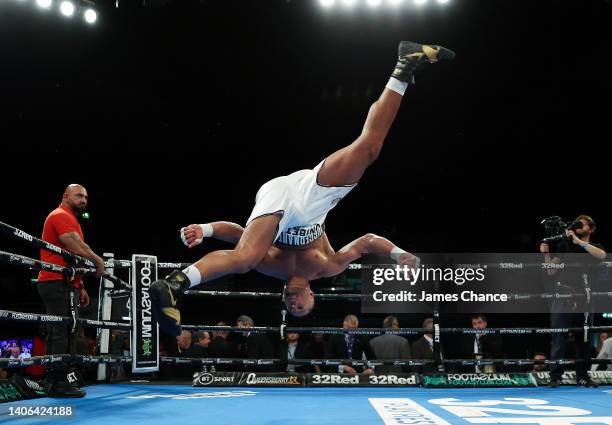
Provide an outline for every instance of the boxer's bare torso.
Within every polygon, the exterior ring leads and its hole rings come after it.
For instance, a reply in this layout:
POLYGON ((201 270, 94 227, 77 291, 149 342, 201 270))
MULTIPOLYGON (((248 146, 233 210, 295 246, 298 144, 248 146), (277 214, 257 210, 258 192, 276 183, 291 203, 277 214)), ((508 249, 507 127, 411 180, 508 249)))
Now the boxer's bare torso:
POLYGON ((273 277, 284 280, 294 276, 302 277, 308 280, 314 280, 319 278, 332 276, 339 273, 345 269, 338 261, 338 257, 331 245, 325 232, 321 237, 309 244, 304 246, 296 247, 279 244, 277 243, 270 247, 265 257, 255 269, 261 273, 273 277))

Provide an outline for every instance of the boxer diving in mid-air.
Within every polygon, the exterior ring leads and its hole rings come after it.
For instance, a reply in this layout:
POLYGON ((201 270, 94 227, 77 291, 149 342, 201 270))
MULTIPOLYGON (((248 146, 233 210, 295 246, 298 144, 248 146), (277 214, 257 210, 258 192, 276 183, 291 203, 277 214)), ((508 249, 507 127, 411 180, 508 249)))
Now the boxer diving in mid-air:
POLYGON ((324 222, 329 211, 356 186, 366 169, 378 158, 386 136, 395 118, 405 91, 409 84, 414 84, 414 74, 421 65, 454 58, 455 54, 450 50, 440 46, 424 45, 402 40, 398 50, 399 57, 394 72, 378 100, 371 106, 361 134, 353 143, 333 153, 312 169, 302 170, 268 181, 257 192, 255 206, 244 228, 237 224, 222 221, 198 225, 193 224, 181 229, 181 238, 190 249, 202 242, 203 238, 211 237, 234 244, 234 249, 211 252, 184 270, 175 270, 166 277, 153 283, 149 290, 154 315, 163 331, 175 335, 180 335, 180 301, 185 290, 228 274, 243 273, 253 270, 286 281, 285 299, 290 314, 298 317, 307 315, 314 308, 314 295, 309 284, 311 280, 338 275, 365 253, 389 257, 399 264, 413 267, 418 261, 417 257, 401 249, 385 238, 370 233, 360 237, 336 252, 331 246, 325 233, 324 222))

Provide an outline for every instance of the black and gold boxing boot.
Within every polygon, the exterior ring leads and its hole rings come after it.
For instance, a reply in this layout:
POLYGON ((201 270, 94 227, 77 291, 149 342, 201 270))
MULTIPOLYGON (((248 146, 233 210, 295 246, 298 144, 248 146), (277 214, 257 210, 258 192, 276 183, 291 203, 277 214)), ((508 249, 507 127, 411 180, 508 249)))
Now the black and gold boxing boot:
POLYGON ((443 60, 450 60, 455 57, 455 53, 447 48, 441 46, 420 44, 408 41, 401 41, 398 48, 398 61, 392 76, 398 80, 410 84, 414 84, 414 72, 424 64, 431 64, 443 60))
POLYGON ((175 270, 165 278, 156 281, 150 286, 149 291, 153 316, 163 331, 169 334, 176 336, 181 335, 181 323, 180 312, 178 308, 184 292, 189 288, 190 282, 187 276, 181 270, 175 270))

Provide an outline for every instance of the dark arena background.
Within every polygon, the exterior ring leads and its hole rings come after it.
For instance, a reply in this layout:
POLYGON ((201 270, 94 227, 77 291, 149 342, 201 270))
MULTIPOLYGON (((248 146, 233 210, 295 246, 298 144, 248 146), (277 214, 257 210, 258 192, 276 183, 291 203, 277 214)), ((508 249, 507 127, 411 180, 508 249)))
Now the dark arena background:
MULTIPOLYGON (((0 0, 0 220, 39 238, 46 216, 60 204, 65 186, 79 182, 88 190, 90 219, 82 222, 85 240, 97 254, 113 253, 116 259, 131 260, 133 254, 155 255, 160 262, 193 263, 204 254, 230 245, 210 239, 190 251, 181 242, 178 229, 189 224, 226 220, 246 225, 258 188, 269 179, 314 166, 329 154, 351 143, 360 133, 369 108, 385 87, 397 60, 397 47, 400 40, 443 45, 457 53, 453 61, 433 65, 416 75, 416 85, 409 87, 378 160, 368 169, 359 184, 328 216, 324 227, 335 250, 366 233, 380 234, 411 253, 537 253, 545 231, 540 221, 555 214, 570 222, 582 213, 591 216, 598 225, 592 240, 609 249, 612 244, 609 154, 612 88, 612 3, 604 0, 403 0, 245 0, 82 0, 71 17, 62 16, 59 0, 44 8, 44 0, 0 0), (96 11, 96 22, 88 22, 81 16, 87 6, 96 11)), ((181 309, 183 324, 235 324, 239 315, 252 316, 256 326, 279 326, 280 299, 185 297, 181 309)), ((45 308, 36 290, 36 272, 0 263, 0 310, 45 314, 45 308)), ((381 328, 385 314, 362 314, 358 302, 319 302, 312 314, 303 319, 288 318, 288 326, 342 326, 346 314, 358 315, 360 328, 381 328)), ((253 272, 228 276, 195 289, 281 292, 284 282, 253 272)), ((550 353, 551 334, 505 335, 499 354, 512 359, 530 359, 536 351, 550 353)), ((488 327, 551 327, 548 313, 536 314, 488 314, 488 327)), ((360 272, 350 271, 339 276, 311 282, 315 293, 360 293, 360 272)), ((30 340, 38 333, 38 323, 1 320, 0 340, 30 340)), ((84 282, 92 303, 80 312, 83 318, 97 319, 99 279, 87 275, 84 282)), ((39 249, 2 235, 0 250, 40 259, 39 249)), ((442 334, 441 346, 447 358, 460 358, 461 334, 442 334)), ((441 328, 471 328, 470 314, 437 317, 441 328)), ((398 314, 400 328, 421 328, 425 314, 398 314)), ((594 314, 594 326, 612 326, 612 312, 594 314)), ((185 377, 169 373, 145 374, 146 379, 175 381, 185 377)), ((270 417, 268 422, 229 417, 216 423, 266 423, 286 416, 270 417)), ((602 397, 597 417, 609 412, 609 394, 602 397)), ((506 396, 470 393, 474 400, 506 396)), ((162 334, 162 346, 175 344, 173 338, 162 334)), ((456 389, 438 398, 463 396, 456 389)), ((96 338, 95 327, 84 332, 92 340, 96 338)), ((278 334, 269 335, 277 351, 278 334)), ((127 281, 127 271, 116 272, 127 281)), ((178 393, 196 390, 185 386, 178 393)), ((407 336, 410 343, 421 335, 407 336)))

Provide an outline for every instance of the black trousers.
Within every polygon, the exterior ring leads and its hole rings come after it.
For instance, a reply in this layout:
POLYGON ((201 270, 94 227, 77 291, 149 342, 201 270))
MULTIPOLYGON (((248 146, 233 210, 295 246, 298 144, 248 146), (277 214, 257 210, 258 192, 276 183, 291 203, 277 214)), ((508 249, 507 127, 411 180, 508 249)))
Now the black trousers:
MULTIPOLYGON (((589 355, 589 351, 587 345, 584 341, 582 332, 576 332, 573 340, 569 340, 567 333, 558 333, 552 334, 550 360, 557 360, 565 358, 566 355, 570 354, 572 358, 585 361, 576 364, 576 378, 579 379, 589 377, 587 372, 590 368, 590 362, 586 361, 589 355)), ((560 304, 568 301, 562 300, 554 300, 551 310, 551 328, 559 328, 582 327, 584 324, 584 313, 560 313, 557 311, 568 311, 560 304)), ((564 365, 551 365, 552 368, 550 374, 551 378, 560 379, 564 372, 564 365)))
MULTIPOLYGON (((78 306, 78 293, 75 288, 60 280, 56 281, 46 281, 37 283, 37 290, 45 306, 46 314, 71 317, 71 297, 78 306)), ((64 323, 47 323, 46 354, 67 354, 73 352, 75 338, 70 335, 70 324, 64 323)), ((54 364, 54 368, 61 368, 62 366, 54 364)))

